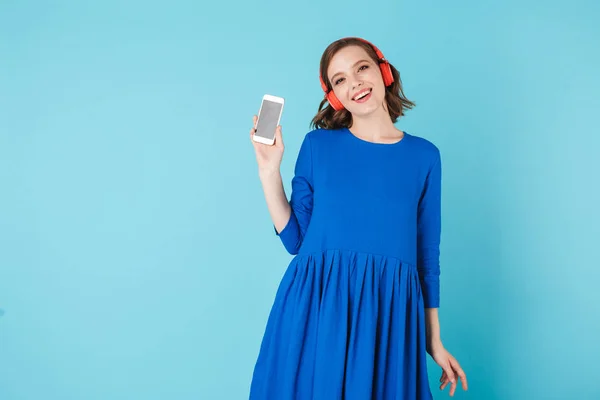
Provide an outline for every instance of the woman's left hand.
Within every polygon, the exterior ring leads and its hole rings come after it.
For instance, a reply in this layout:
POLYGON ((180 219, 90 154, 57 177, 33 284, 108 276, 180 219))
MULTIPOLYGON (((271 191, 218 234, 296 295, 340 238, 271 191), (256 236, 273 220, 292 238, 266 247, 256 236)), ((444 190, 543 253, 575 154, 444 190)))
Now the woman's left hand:
POLYGON ((457 387, 458 379, 462 380, 462 387, 465 392, 468 388, 466 375, 457 360, 440 344, 439 344, 430 348, 429 353, 434 360, 443 370, 440 380, 441 383, 440 390, 444 390, 449 383, 451 384, 449 395, 453 396, 457 387))

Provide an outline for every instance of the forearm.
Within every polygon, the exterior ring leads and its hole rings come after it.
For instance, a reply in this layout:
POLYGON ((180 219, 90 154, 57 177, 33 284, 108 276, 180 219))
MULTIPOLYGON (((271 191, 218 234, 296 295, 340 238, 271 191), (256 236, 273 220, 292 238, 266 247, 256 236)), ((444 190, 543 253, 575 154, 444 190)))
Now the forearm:
POLYGON ((285 193, 280 172, 279 169, 275 171, 259 171, 259 175, 268 209, 274 226, 279 234, 286 226, 289 220, 291 212, 291 207, 285 193))
POLYGON ((430 352, 434 347, 442 345, 441 338, 438 308, 425 308, 426 323, 426 327, 427 349, 430 352))

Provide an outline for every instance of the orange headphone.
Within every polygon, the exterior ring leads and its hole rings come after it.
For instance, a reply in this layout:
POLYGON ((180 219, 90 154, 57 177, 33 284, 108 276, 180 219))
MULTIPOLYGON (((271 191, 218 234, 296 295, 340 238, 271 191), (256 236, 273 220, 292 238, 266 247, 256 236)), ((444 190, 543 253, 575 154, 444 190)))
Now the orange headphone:
MULTIPOLYGON (((355 37, 348 37, 341 40, 350 39, 356 39, 368 44, 373 48, 377 55, 382 76, 386 87, 391 85, 394 81, 392 71, 388 61, 385 58, 380 50, 376 46, 364 39, 359 38, 355 37)), ((344 107, 340 101, 335 95, 333 90, 328 90, 326 83, 323 80, 322 76, 319 74, 321 86, 325 94, 325 97, 334 110, 338 111, 344 109, 344 107)))

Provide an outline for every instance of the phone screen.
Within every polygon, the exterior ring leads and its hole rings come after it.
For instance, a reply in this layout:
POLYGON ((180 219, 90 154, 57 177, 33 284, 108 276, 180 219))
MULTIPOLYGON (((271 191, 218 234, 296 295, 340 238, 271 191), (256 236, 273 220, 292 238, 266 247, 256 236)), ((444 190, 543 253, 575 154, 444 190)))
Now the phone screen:
POLYGON ((274 138, 276 129, 279 121, 279 117, 281 112, 282 107, 281 103, 264 100, 263 102, 258 121, 255 134, 262 137, 266 138, 270 140, 274 138))

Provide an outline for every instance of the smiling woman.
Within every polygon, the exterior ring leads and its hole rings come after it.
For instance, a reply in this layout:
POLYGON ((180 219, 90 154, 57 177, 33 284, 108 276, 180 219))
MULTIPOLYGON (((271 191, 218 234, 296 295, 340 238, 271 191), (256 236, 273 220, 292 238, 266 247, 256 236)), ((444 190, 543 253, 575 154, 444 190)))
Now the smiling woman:
POLYGON ((387 61, 379 49, 370 43, 359 38, 345 38, 332 43, 327 48, 322 55, 320 63, 320 72, 321 86, 326 95, 319 106, 317 115, 312 119, 312 127, 316 128, 335 129, 352 126, 352 112, 369 113, 366 109, 355 109, 353 104, 362 104, 370 100, 384 107, 387 111, 393 123, 397 122, 398 118, 405 115, 405 110, 415 107, 415 103, 407 99, 403 91, 401 79, 399 72, 392 64, 387 61), (351 85, 353 79, 359 79, 363 85, 352 92, 351 85), (368 91, 368 96, 360 101, 359 95, 364 95, 364 91, 368 91), (357 56, 359 60, 348 64, 350 58, 355 60, 357 56), (324 107, 328 101, 330 106, 324 107))
POLYGON ((459 377, 466 391, 466 377, 458 362, 442 345, 437 309, 440 303, 439 273, 439 250, 441 227, 441 157, 438 148, 430 141, 397 129, 393 123, 414 105, 403 95, 398 71, 386 61, 378 49, 361 39, 338 40, 327 48, 321 60, 321 84, 325 97, 313 122, 317 128, 306 135, 299 152, 289 203, 283 189, 280 169, 283 147, 281 126, 277 128, 275 144, 270 146, 254 142, 261 182, 275 231, 290 254, 295 255, 282 278, 267 324, 254 371, 250 396, 252 400, 378 399, 431 400, 432 394, 429 385, 426 358, 427 352, 442 368, 441 389, 449 385, 453 396, 459 377))

